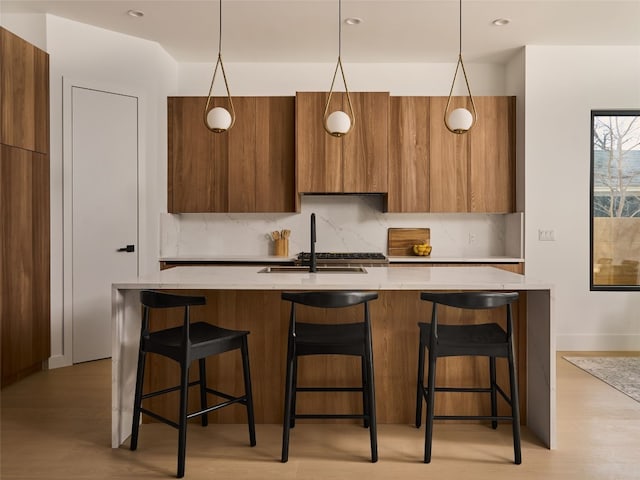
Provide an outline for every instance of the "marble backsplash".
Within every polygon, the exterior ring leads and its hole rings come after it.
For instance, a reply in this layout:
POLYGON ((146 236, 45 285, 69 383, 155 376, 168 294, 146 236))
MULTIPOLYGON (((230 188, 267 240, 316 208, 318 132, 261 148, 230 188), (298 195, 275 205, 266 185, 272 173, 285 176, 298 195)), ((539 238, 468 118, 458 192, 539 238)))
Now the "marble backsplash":
POLYGON ((291 229, 289 251, 291 255, 309 250, 310 236, 310 213, 315 212, 317 223, 316 251, 365 252, 387 252, 387 227, 429 227, 434 257, 522 257, 522 214, 413 214, 383 213, 381 195, 342 195, 334 196, 310 195, 302 197, 301 213, 233 213, 161 214, 160 225, 161 244, 160 258, 188 256, 273 255, 273 242, 268 234, 274 230, 291 229))

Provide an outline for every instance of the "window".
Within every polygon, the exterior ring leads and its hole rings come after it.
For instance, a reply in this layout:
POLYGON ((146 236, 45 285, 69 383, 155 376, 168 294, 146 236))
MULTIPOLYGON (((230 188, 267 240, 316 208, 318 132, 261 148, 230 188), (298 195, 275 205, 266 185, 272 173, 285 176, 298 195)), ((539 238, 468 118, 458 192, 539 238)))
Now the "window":
POLYGON ((639 267, 640 263, 640 110, 612 110, 610 111, 591 111, 591 224, 590 233, 591 259, 591 290, 631 290, 640 289, 639 267))

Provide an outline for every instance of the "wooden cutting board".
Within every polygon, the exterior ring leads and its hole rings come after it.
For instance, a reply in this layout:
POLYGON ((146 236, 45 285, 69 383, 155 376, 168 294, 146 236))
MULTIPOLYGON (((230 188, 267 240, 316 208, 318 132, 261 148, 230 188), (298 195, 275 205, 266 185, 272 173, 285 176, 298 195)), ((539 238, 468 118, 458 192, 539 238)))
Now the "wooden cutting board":
POLYGON ((412 248, 414 244, 420 244, 425 242, 430 244, 430 228, 388 228, 388 233, 387 256, 414 256, 412 248))

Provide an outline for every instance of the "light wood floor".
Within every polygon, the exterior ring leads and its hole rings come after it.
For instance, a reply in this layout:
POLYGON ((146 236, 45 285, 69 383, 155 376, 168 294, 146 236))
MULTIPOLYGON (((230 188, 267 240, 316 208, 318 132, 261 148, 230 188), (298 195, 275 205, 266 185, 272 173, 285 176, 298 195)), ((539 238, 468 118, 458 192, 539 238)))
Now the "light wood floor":
MULTIPOLYGON (((640 404, 565 361, 559 353, 557 365, 558 409, 558 449, 551 451, 540 445, 525 428, 523 434, 523 464, 513 465, 510 427, 502 424, 496 432, 483 425, 436 424, 432 464, 421 463, 424 430, 407 425, 379 425, 379 463, 369 463, 368 431, 357 425, 298 424, 292 432, 290 459, 286 465, 279 462, 281 434, 280 425, 257 425, 257 447, 249 448, 246 425, 210 425, 206 429, 194 424, 188 432, 186 478, 193 479, 396 479, 506 479, 619 480, 640 478, 640 404)), ((142 428, 138 451, 132 452, 125 447, 110 449, 111 410, 110 361, 99 361, 37 374, 1 391, 1 478, 5 480, 20 479, 144 479, 173 477, 176 466, 176 430, 162 424, 145 424, 142 428)))

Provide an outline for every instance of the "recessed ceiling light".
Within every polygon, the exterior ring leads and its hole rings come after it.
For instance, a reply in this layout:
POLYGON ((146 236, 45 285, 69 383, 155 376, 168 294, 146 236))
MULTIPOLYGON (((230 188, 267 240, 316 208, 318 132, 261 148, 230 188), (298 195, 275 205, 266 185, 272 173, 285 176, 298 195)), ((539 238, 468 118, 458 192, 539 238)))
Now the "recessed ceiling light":
POLYGON ((144 12, 137 10, 136 10, 131 9, 127 11, 127 14, 132 17, 139 18, 143 17, 144 16, 144 12))
POLYGON ((344 20, 344 23, 348 25, 358 25, 362 23, 364 21, 360 18, 356 17, 349 17, 344 20))
POLYGON ((499 18, 494 20, 493 19, 492 24, 495 26, 505 26, 509 24, 510 22, 510 20, 505 18, 499 18))

